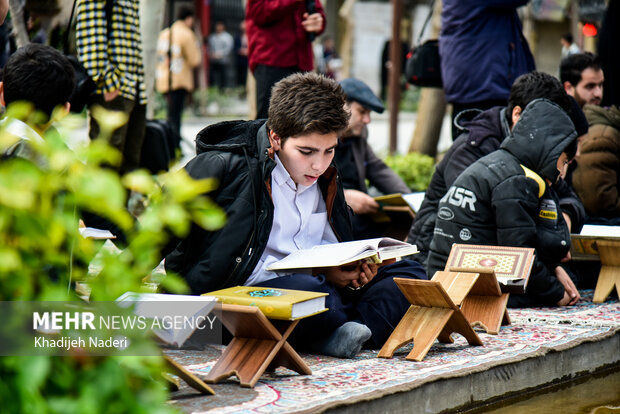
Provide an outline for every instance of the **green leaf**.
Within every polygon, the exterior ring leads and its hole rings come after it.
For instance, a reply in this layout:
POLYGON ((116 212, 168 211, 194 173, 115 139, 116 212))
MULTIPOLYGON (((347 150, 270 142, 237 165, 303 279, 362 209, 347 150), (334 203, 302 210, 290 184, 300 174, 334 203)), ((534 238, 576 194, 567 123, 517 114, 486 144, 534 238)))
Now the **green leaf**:
POLYGON ((209 179, 195 180, 189 176, 183 168, 174 172, 163 174, 160 178, 164 187, 173 200, 180 203, 190 201, 200 195, 203 195, 216 189, 218 185, 217 179, 209 179))
POLYGON ((158 191, 159 187, 155 181, 150 174, 150 173, 145 170, 138 170, 125 175, 122 180, 125 187, 131 190, 144 194, 151 194, 158 191))

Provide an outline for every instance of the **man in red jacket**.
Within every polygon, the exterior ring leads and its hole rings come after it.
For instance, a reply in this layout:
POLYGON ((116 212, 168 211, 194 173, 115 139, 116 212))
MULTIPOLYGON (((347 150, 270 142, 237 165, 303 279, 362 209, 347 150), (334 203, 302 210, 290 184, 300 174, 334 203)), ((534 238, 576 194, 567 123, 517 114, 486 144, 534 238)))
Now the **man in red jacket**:
POLYGON ((246 18, 249 52, 249 66, 256 79, 256 89, 257 119, 267 118, 271 88, 278 81, 293 73, 311 71, 313 67, 313 55, 311 43, 315 36, 323 32, 325 25, 325 15, 320 0, 247 0, 246 18))

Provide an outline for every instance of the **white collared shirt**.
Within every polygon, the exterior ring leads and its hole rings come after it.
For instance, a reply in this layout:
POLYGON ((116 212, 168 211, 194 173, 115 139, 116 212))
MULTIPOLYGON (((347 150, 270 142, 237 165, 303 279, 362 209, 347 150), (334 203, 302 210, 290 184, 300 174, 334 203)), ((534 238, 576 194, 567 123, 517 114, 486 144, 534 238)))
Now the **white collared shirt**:
POLYGON ((274 206, 273 223, 267 245, 260 259, 251 275, 244 285, 256 285, 263 281, 288 274, 293 272, 277 272, 264 270, 265 268, 296 250, 310 248, 319 244, 334 243, 338 241, 328 221, 325 202, 316 181, 309 187, 301 185, 296 185, 276 154, 275 157, 276 165, 271 175, 272 198, 274 206))
POLYGON ((27 159, 42 167, 47 167, 47 161, 42 158, 35 153, 30 146, 29 142, 37 144, 41 144, 45 141, 40 134, 30 126, 24 122, 18 119, 10 117, 5 117, 0 122, 0 129, 5 134, 11 135, 14 140, 9 146, 0 148, 0 155, 7 157, 18 157, 27 159))

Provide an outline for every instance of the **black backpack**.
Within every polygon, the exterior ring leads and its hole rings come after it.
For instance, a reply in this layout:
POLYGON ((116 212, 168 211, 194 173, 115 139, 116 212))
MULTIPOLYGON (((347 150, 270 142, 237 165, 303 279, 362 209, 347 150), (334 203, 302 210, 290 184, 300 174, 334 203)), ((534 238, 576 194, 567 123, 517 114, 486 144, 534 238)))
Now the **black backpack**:
POLYGON ((180 149, 181 136, 175 131, 167 120, 147 120, 146 123, 144 141, 142 146, 140 162, 140 167, 149 170, 153 175, 163 171, 168 171, 170 163, 175 159, 177 150, 180 149))
POLYGON ((437 39, 428 40, 421 44, 422 36, 432 16, 434 5, 434 1, 432 1, 430 7, 430 11, 424 23, 417 40, 417 46, 414 46, 408 54, 404 72, 407 82, 420 87, 443 87, 440 65, 439 44, 437 39))

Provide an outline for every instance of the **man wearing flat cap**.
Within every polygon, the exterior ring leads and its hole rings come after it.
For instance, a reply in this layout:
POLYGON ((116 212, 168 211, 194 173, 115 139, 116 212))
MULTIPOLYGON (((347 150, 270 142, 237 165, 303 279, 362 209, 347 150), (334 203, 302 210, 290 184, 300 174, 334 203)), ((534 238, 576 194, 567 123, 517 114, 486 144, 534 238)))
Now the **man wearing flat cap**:
POLYGON ((349 78, 339 82, 348 98, 345 107, 351 114, 347 130, 339 138, 339 142, 335 156, 335 161, 342 179, 346 201, 353 211, 354 236, 358 239, 382 236, 382 227, 370 220, 367 215, 379 211, 379 205, 368 193, 366 180, 379 191, 384 194, 401 193, 405 194, 411 191, 400 177, 395 173, 379 158, 375 155, 367 141, 368 131, 367 126, 371 121, 370 114, 372 110, 380 114, 385 110, 381 101, 364 82, 354 78, 349 78))

